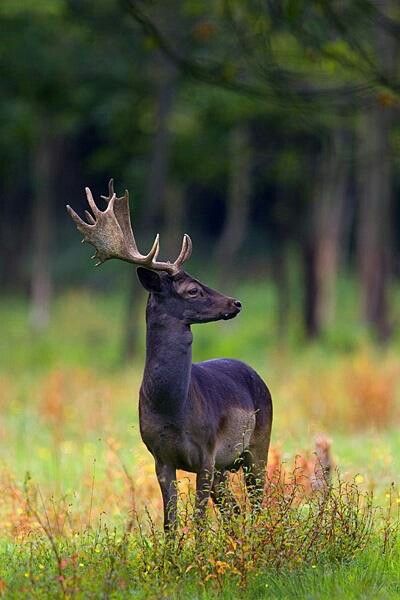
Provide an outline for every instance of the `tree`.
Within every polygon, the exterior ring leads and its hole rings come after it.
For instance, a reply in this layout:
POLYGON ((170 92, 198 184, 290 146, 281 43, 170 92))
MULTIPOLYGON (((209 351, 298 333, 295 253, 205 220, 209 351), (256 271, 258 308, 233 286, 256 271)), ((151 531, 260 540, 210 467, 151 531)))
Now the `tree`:
MULTIPOLYGON (((357 176, 359 209, 358 244, 357 248, 362 300, 362 314, 366 323, 371 326, 379 339, 383 341, 387 339, 391 330, 388 301, 388 292, 392 263, 393 244, 392 213, 392 162, 390 142, 390 136, 393 120, 392 98, 381 94, 360 114, 358 130, 358 171, 357 176)), ((389 79, 393 76, 397 47, 395 38, 387 30, 375 25, 372 32, 377 59, 381 69, 389 79)), ((393 4, 387 0, 378 4, 386 13, 393 4)))
POLYGON ((249 224, 252 179, 251 174, 251 145, 248 124, 240 122, 233 127, 229 137, 230 162, 229 167, 229 183, 226 201, 226 214, 225 221, 215 252, 219 281, 225 281, 233 271, 233 265, 247 232, 249 224))

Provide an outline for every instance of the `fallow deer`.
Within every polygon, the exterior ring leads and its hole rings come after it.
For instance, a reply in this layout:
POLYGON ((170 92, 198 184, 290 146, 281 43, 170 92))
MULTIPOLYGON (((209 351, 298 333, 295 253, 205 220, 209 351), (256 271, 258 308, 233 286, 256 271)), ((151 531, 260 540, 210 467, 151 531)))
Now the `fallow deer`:
POLYGON ((241 310, 241 303, 208 287, 181 269, 191 255, 192 243, 188 235, 184 235, 180 254, 174 263, 158 261, 159 241, 158 233, 148 254, 142 255, 139 251, 131 228, 128 191, 121 197, 115 196, 112 179, 109 184, 109 196, 101 196, 108 204, 103 212, 95 204, 90 188, 86 188, 87 200, 93 214, 85 210, 88 223, 84 221, 67 205, 67 210, 86 241, 96 247, 95 257, 98 265, 113 257, 138 265, 137 274, 140 282, 149 293, 146 315, 147 331, 145 368, 139 398, 140 435, 155 461, 155 468, 163 499, 165 530, 173 528, 176 522, 177 495, 175 482, 177 468, 196 473, 196 514, 201 517, 204 513, 209 496, 219 507, 227 500, 235 506, 233 495, 226 490, 225 482, 229 471, 244 467, 247 488, 253 503, 260 502, 264 488, 265 468, 269 446, 272 421, 272 404, 270 392, 260 376, 250 367, 241 361, 230 359, 216 359, 192 364, 192 325, 235 318, 241 310))

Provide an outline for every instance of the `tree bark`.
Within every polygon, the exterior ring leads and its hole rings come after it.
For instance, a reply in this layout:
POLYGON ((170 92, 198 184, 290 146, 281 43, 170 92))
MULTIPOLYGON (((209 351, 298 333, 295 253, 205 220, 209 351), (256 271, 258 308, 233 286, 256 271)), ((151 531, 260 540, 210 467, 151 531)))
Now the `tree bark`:
POLYGON ((251 193, 251 146, 248 126, 244 123, 240 123, 233 128, 230 138, 230 163, 229 184, 227 198, 225 223, 219 239, 215 254, 218 278, 220 281, 228 279, 233 271, 233 266, 248 230, 251 193))
MULTIPOLYGON (((358 132, 358 160, 357 177, 358 199, 358 221, 357 250, 362 304, 361 309, 363 318, 380 340, 385 341, 389 336, 391 331, 388 296, 390 281, 392 250, 392 165, 389 136, 393 118, 393 109, 377 99, 372 106, 365 109, 360 118, 358 132)), ((394 37, 377 25, 374 33, 377 60, 381 70, 389 75, 393 72, 396 48, 394 37)), ((380 10, 387 10, 392 2, 380 2, 380 10)))
POLYGON ((315 242, 307 236, 302 245, 303 274, 304 280, 304 296, 303 305, 304 325, 307 338, 311 339, 316 337, 320 334, 319 325, 317 319, 317 298, 318 290, 316 276, 315 242))
POLYGON ((276 308, 277 337, 280 342, 285 339, 288 329, 288 321, 290 310, 290 289, 288 261, 289 261, 287 240, 284 233, 277 244, 272 256, 272 275, 276 288, 277 307, 276 308))
POLYGON ((25 248, 26 244, 26 240, 30 233, 32 227, 27 227, 30 216, 28 207, 28 219, 25 213, 26 209, 22 202, 21 193, 21 189, 19 189, 21 163, 8 172, 1 183, 1 187, 2 217, 0 223, 0 289, 4 292, 9 291, 12 293, 26 294, 26 273, 24 273, 24 262, 27 255, 21 256, 21 248, 25 248))
POLYGON ((51 272, 51 247, 54 227, 52 206, 53 202, 55 171, 58 164, 60 141, 52 131, 50 122, 43 120, 34 154, 32 166, 33 186, 34 194, 32 208, 32 259, 30 307, 30 320, 33 330, 39 332, 44 330, 48 325, 53 287, 51 272))
POLYGON ((333 132, 331 142, 322 157, 320 171, 315 192, 314 205, 314 224, 316 243, 315 260, 317 295, 316 310, 317 331, 322 332, 334 320, 336 305, 336 290, 337 278, 344 242, 345 209, 349 210, 348 187, 350 164, 348 150, 350 143, 349 135, 340 128, 333 132))
POLYGON ((153 141, 149 172, 147 183, 146 205, 143 214, 143 227, 147 229, 155 226, 162 216, 162 212, 160 209, 165 198, 165 192, 169 163, 171 139, 171 134, 169 126, 169 121, 172 111, 175 99, 177 88, 177 71, 175 67, 161 55, 158 55, 154 71, 157 82, 158 80, 157 99, 156 130, 153 141))
POLYGON ((336 129, 319 157, 311 201, 308 229, 304 243, 303 252, 305 286, 304 307, 304 318, 306 335, 311 338, 319 336, 327 327, 333 319, 335 312, 337 275, 345 239, 345 210, 348 199, 347 192, 349 176, 349 162, 348 158, 349 136, 344 130, 336 129))

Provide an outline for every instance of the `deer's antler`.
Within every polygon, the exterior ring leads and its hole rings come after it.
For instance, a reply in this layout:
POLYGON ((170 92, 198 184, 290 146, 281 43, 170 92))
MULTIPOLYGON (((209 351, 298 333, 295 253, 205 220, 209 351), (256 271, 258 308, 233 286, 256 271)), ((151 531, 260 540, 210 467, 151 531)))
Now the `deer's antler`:
POLYGON ((165 271, 172 275, 180 271, 184 262, 189 259, 192 249, 192 243, 190 238, 186 233, 183 237, 182 246, 179 256, 174 263, 156 261, 159 251, 159 234, 157 234, 148 255, 142 255, 139 251, 133 233, 130 220, 129 201, 129 194, 127 190, 123 196, 117 197, 114 191, 113 178, 109 182, 109 195, 101 197, 107 201, 107 208, 103 211, 98 208, 94 200, 90 189, 86 188, 87 200, 93 214, 86 210, 85 212, 88 222, 83 221, 71 207, 67 204, 67 211, 84 237, 82 241, 91 243, 97 250, 92 258, 97 259, 96 267, 109 259, 116 258, 159 271, 165 271))

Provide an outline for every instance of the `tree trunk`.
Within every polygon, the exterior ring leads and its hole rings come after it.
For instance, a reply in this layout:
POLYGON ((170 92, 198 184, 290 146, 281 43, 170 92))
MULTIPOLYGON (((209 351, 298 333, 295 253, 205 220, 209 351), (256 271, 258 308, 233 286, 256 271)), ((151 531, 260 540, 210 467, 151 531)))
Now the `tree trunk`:
MULTIPOLYGON (((169 128, 169 120, 172 112, 177 86, 177 72, 175 67, 161 56, 157 56, 156 78, 158 83, 157 93, 157 126, 153 142, 147 182, 147 190, 146 201, 142 215, 140 228, 147 231, 159 229, 164 212, 162 207, 165 200, 168 169, 170 154, 171 136, 169 128)), ((128 301, 124 323, 124 332, 122 352, 123 361, 128 361, 135 356, 138 344, 138 334, 140 330, 138 326, 139 310, 144 303, 145 295, 144 291, 137 281, 135 272, 130 279, 128 294, 128 301)))
POLYGON ((307 236, 302 244, 303 275, 304 279, 304 301, 303 308, 305 332, 307 337, 311 339, 317 337, 320 333, 318 320, 317 319, 317 298, 318 290, 316 276, 315 242, 307 236))
POLYGON ((233 271, 234 262, 241 247, 248 229, 251 192, 251 150, 249 130, 247 125, 243 123, 238 123, 231 132, 230 143, 230 164, 229 185, 227 197, 225 223, 216 248, 215 257, 217 267, 218 279, 222 281, 229 277, 233 271))
POLYGON ((332 322, 335 315, 336 301, 336 288, 339 265, 344 243, 344 232, 346 201, 348 206, 349 157, 348 150, 350 141, 348 135, 342 129, 338 129, 333 132, 331 142, 321 157, 320 171, 318 175, 315 189, 313 222, 316 247, 315 252, 315 262, 317 295, 315 308, 316 316, 317 331, 322 332, 332 322))
POLYGON ((159 221, 162 215, 162 211, 160 209, 165 198, 165 191, 168 172, 170 152, 171 136, 169 125, 169 121, 172 111, 177 89, 177 68, 162 56, 158 56, 154 72, 158 82, 157 97, 157 109, 156 120, 157 126, 153 142, 147 186, 146 205, 143 214, 143 226, 146 230, 155 226, 159 221))
POLYGON ((24 272, 24 264, 26 260, 26 251, 21 257, 21 248, 24 248, 27 237, 30 235, 31 227, 26 227, 30 221, 29 209, 25 215, 26 207, 22 203, 19 175, 22 164, 18 164, 12 171, 4 175, 0 190, 2 206, 2 217, 0 223, 0 288, 3 292, 8 291, 21 294, 26 292, 26 275, 24 272))
MULTIPOLYGON (((358 133, 358 158, 357 179, 359 212, 358 217, 357 247, 363 318, 382 342, 389 337, 391 327, 389 318, 388 295, 391 268, 392 240, 392 166, 389 137, 393 116, 393 108, 375 100, 373 105, 365 109, 360 119, 358 133)), ((383 73, 389 74, 393 72, 395 53, 395 42, 392 35, 377 25, 374 33, 377 61, 383 73)), ((382 10, 389 8, 391 2, 379 3, 382 10)))
POLYGON ((288 321, 290 309, 290 294, 288 245, 284 233, 277 244, 272 256, 272 275, 276 288, 276 292, 277 304, 276 309, 277 337, 280 342, 285 339, 288 329, 288 321))
POLYGON ((321 153, 316 170, 314 188, 312 194, 308 227, 303 244, 304 278, 305 283, 304 300, 304 318, 306 335, 311 338, 316 337, 322 333, 333 319, 335 311, 336 289, 337 277, 341 254, 344 245, 345 219, 345 213, 349 172, 349 164, 347 153, 349 142, 347 134, 339 129, 334 131, 328 143, 321 153))
POLYGON ((54 225, 52 208, 54 191, 53 186, 58 161, 59 141, 51 129, 50 123, 43 121, 33 159, 33 186, 34 194, 32 208, 32 256, 30 320, 32 328, 39 333, 47 327, 49 319, 51 298, 53 289, 50 262, 52 237, 54 225))

